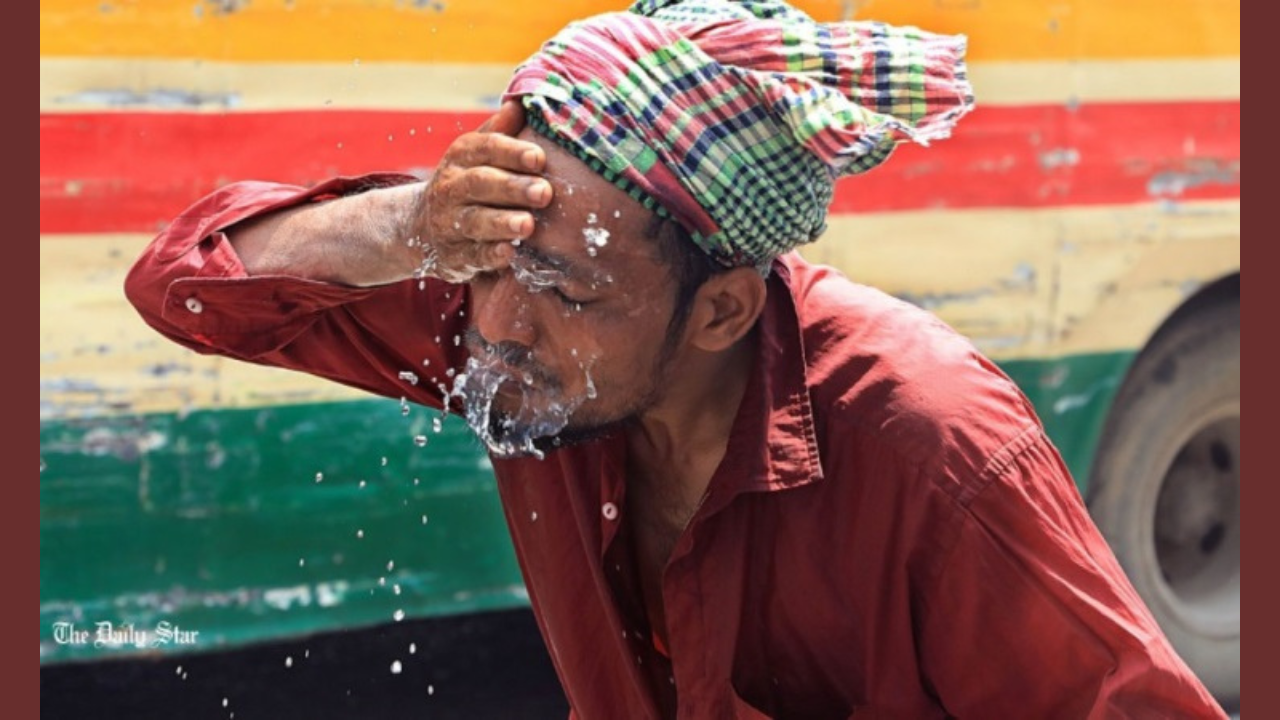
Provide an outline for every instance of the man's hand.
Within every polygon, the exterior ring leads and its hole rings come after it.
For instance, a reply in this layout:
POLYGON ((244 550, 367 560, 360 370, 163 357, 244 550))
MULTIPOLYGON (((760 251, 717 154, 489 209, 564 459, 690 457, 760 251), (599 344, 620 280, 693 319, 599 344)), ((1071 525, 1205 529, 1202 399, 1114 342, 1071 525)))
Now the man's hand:
POLYGON ((551 185, 539 175, 545 167, 546 155, 540 146, 514 138, 524 125, 523 109, 518 101, 508 101, 476 131, 462 135, 450 145, 436 171, 424 189, 409 232, 421 240, 426 259, 422 271, 449 282, 463 283, 479 272, 504 268, 514 253, 511 241, 528 237, 533 231, 535 221, 529 210, 547 207, 552 197, 551 185))

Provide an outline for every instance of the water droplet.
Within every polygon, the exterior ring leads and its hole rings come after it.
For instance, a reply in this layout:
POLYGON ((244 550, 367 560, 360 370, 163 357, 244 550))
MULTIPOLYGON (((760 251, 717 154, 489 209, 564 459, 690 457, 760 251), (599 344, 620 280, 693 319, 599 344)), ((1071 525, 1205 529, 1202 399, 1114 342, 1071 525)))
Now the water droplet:
POLYGON ((410 128, 408 132, 410 136, 414 136, 416 133, 416 129, 414 128, 410 128))
POLYGON ((323 481, 324 477, 323 473, 318 471, 315 475, 315 483, 320 483, 323 481))
POLYGON ((356 537, 359 539, 363 539, 364 535, 364 531, 362 529, 358 529, 356 533, 356 537))
POLYGON ((380 459, 380 466, 385 467, 388 465, 388 458, 384 456, 383 455, 380 459))
POLYGON ((338 142, 336 145, 337 149, 343 149, 344 145, 342 142, 338 142))
POLYGON ((362 480, 359 481, 358 486, 359 489, 364 489, 367 485, 366 481, 362 479, 362 480))
POLYGON ((393 140, 393 135, 391 134, 389 134, 387 138, 389 142, 392 142, 393 140))
POLYGON ((400 380, 408 382, 412 385, 416 386, 419 380, 418 376, 413 371, 401 371, 398 376, 400 380))
POLYGON ((417 487, 420 483, 420 479, 416 477, 414 478, 413 479, 413 485, 417 487))
POLYGON ((181 665, 176 666, 175 674, 178 675, 182 675, 183 673, 183 669, 181 665))
POLYGON ((223 697, 221 703, 222 707, 227 708, 229 703, 229 699, 227 697, 223 697))
POLYGON ((393 594, 398 595, 402 594, 401 593, 401 586, 398 584, 393 584, 393 594))
POLYGON ((284 663, 285 668, 291 668, 293 665, 293 660, 292 656, 286 656, 284 663))
POLYGON ((386 583, 386 579, 385 576, 380 576, 378 580, 378 585, 381 587, 385 587, 386 583))
POLYGON ((414 444, 418 447, 425 447, 428 443, 428 439, 426 435, 416 435, 413 440, 414 444))
POLYGON ((400 411, 402 416, 409 416, 411 408, 406 398, 402 397, 400 400, 400 411))
POLYGON ((460 335, 455 335, 453 338, 453 343, 455 347, 460 346, 461 342, 461 338, 460 335))
POLYGON ((428 685, 427 691, 429 696, 434 694, 434 686, 432 685, 428 685))
POLYGON ((393 570, 395 565, 394 560, 389 560, 386 565, 386 568, 388 572, 394 571, 393 570))
POLYGON ((432 429, 434 433, 440 433, 443 428, 443 420, 439 417, 433 417, 432 420, 432 429))
POLYGON ((610 236, 609 231, 603 228, 593 228, 583 228, 583 235, 587 243, 589 255, 592 248, 601 248, 607 246, 610 236))
POLYGON ((410 643, 408 649, 409 654, 416 654, 416 643, 410 643))
POLYGON ((593 225, 598 222, 598 217, 595 212, 590 212, 587 217, 587 223, 593 225))
POLYGON ((299 558, 298 564, 300 568, 305 566, 305 558, 299 558))
POLYGON ((430 365, 430 359, 424 359, 422 363, 423 367, 429 367, 430 365))
POLYGON ((428 524, 428 516, 424 513, 421 517, 421 524, 424 525, 428 524))
POLYGON ((304 659, 307 658, 309 658, 309 648, 308 648, 304 650, 304 659))
POLYGON ((536 521, 538 518, 538 514, 536 511, 532 511, 530 517, 531 521, 536 521))
POLYGON ((393 619, 395 622, 399 622, 403 621, 405 617, 405 613, 403 609, 396 609, 393 614, 393 619))
POLYGON ((398 659, 392 662, 390 669, 391 674, 400 674, 402 670, 402 664, 398 659))
POLYGON ((619 210, 614 210, 613 215, 614 218, 620 218, 621 216, 621 211, 619 210))

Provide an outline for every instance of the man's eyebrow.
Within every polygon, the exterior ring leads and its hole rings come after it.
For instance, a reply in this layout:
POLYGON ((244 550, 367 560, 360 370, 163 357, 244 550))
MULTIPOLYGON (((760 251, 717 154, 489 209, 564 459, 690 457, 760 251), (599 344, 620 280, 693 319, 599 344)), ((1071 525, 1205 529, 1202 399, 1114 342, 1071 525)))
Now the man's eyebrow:
POLYGON ((586 283, 598 282, 603 274, 597 271, 560 254, 546 252, 522 242, 516 249, 516 255, 564 275, 568 279, 586 283))

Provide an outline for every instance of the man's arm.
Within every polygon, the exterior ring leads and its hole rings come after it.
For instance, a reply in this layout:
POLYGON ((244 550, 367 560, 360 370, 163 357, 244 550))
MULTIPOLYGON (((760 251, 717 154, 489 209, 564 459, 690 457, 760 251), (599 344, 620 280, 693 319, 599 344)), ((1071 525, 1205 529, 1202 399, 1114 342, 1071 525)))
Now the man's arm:
POLYGON ((248 275, 282 274, 359 287, 387 284, 422 274, 455 283, 464 282, 477 272, 504 267, 512 253, 510 241, 528 236, 534 230, 531 209, 545 207, 551 198, 550 184, 537 175, 545 167, 545 153, 536 145, 509 137, 520 130, 524 116, 519 104, 511 100, 475 132, 463 135, 450 146, 430 182, 380 188, 322 203, 309 203, 250 218, 225 230, 248 275))
MULTIPOLYGON (((429 257, 433 277, 459 281, 478 269, 501 266, 510 252, 510 240, 533 231, 528 186, 546 186, 541 205, 550 199, 549 185, 520 168, 541 167, 544 158, 538 146, 493 133, 464 134, 451 146, 431 182, 422 184, 407 176, 381 175, 336 179, 309 189, 263 182, 237 182, 201 199, 177 218, 146 248, 126 279, 125 292, 147 323, 170 339, 197 351, 307 372, 381 394, 440 405, 446 370, 466 361, 460 338, 465 329, 466 287, 434 279, 411 280, 429 257), (421 384, 405 381, 407 371, 421 377, 421 384), (509 221, 514 215, 522 221, 518 229, 509 221)), ((506 106, 497 118, 510 124, 518 107, 506 106)))
POLYGON ((1006 462, 993 469, 990 481, 964 509, 955 544, 940 574, 925 586, 922 617, 917 620, 923 673, 950 714, 960 718, 1021 717, 1052 718, 1225 718, 1224 713, 1171 647, 1089 517, 1060 456, 1038 429, 1025 434, 1006 462))

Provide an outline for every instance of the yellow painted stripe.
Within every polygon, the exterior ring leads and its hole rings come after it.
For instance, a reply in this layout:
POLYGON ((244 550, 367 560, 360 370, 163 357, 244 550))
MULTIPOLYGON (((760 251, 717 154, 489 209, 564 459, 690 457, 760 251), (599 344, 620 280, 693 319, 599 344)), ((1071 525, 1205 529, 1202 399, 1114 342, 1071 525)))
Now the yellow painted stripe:
MULTIPOLYGON (((536 3, 430 0, 141 0, 40 0, 40 51, 42 56, 158 57, 264 61, 409 61, 512 64, 528 56, 544 40, 572 20, 627 7, 626 0, 560 0, 536 3)), ((1094 59, 1238 56, 1240 2, 1203 0, 810 0, 795 3, 818 19, 828 21, 851 17, 918 25, 932 31, 969 34, 972 60, 1094 59)))
POLYGON ((149 235, 116 235, 42 236, 40 244, 40 343, 41 417, 73 418, 83 413, 180 411, 201 408, 251 407, 368 397, 363 393, 300 374, 192 353, 160 336, 143 322, 122 295, 124 274, 150 239, 149 235))
POLYGON ((1139 349, 1174 308, 1202 285, 1240 270, 1240 205, 1238 200, 1183 203, 1049 208, 1029 210, 978 209, 832 216, 826 236, 802 251, 809 260, 835 266, 853 279, 910 299, 935 312, 994 359, 1007 360, 1139 349))
POLYGON ((262 111, 305 109, 354 109, 479 111, 493 107, 509 81, 513 68, 506 65, 479 65, 404 63, 249 63, 156 59, 111 59, 41 58, 41 113, 101 110, 105 108, 227 111, 231 110, 262 111))
MULTIPOLYGON (((1175 211, 1156 205, 1049 209, 1028 211, 994 210, 894 213, 833 217, 827 235, 804 252, 811 260, 836 265, 852 278, 929 306, 992 357, 1003 360, 1136 349, 1195 287, 1239 269, 1239 201, 1180 203, 1175 211)), ((361 393, 309 377, 191 353, 165 340, 142 323, 120 293, 124 273, 150 237, 143 235, 42 236, 41 241, 40 292, 41 416, 69 417, 84 409, 127 412, 264 406, 354 398, 361 393)))
MULTIPOLYGON (((72 112, 111 108, 227 111, 232 110, 259 111, 326 108, 481 111, 492 106, 505 87, 512 71, 511 66, 406 63, 258 63, 132 58, 41 58, 40 112, 72 112)), ((984 106, 1064 103, 1231 100, 1240 98, 1240 64, 1237 58, 1195 60, 1184 59, 1068 62, 974 63, 971 74, 979 104, 984 106)))

